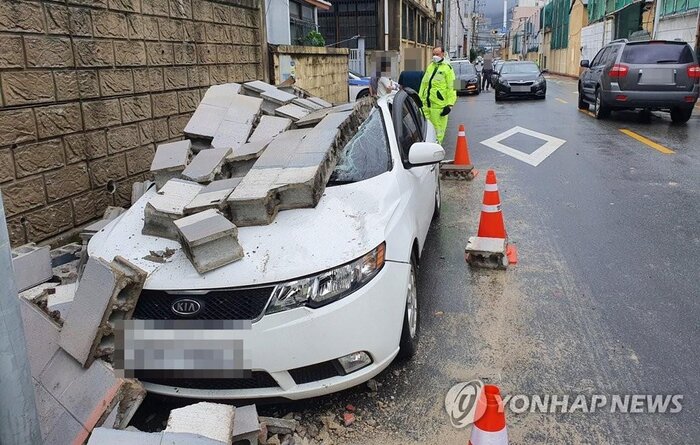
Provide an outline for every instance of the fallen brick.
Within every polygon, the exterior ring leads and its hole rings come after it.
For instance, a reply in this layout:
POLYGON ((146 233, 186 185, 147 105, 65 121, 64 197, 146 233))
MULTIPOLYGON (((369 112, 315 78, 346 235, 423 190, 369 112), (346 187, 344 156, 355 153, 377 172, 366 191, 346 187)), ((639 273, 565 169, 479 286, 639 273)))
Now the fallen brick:
POLYGON ((11 253, 12 259, 12 265, 14 273, 17 290, 21 292, 51 279, 53 275, 51 265, 50 246, 39 247, 34 243, 30 243, 13 249, 11 253))
POLYGON ((248 142, 269 141, 279 134, 289 129, 292 123, 290 119, 286 118, 263 115, 261 118, 255 129, 248 140, 248 142))
POLYGON ((243 441, 251 445, 258 445, 258 436, 261 429, 260 423, 258 419, 258 413, 255 405, 249 405, 247 406, 239 407, 235 409, 235 413, 232 437, 233 435, 233 444, 243 441))
POLYGON ((142 231, 143 234, 167 238, 177 240, 177 230, 172 221, 184 217, 184 207, 191 202, 204 186, 194 182, 177 179, 172 179, 165 184, 156 195, 151 197, 144 209, 144 225, 142 231))
POLYGON ((155 182, 158 189, 164 186, 168 180, 178 177, 187 165, 191 152, 191 142, 187 140, 158 145, 150 170, 154 177, 155 182))
POLYGON ((89 366, 96 357, 108 356, 113 352, 114 322, 131 317, 147 274, 119 256, 110 265, 100 258, 94 257, 89 259, 77 288, 71 308, 66 316, 60 338, 59 345, 83 366, 89 366))
POLYGON ((222 148, 218 149, 214 148, 201 151, 194 157, 192 161, 182 173, 182 177, 196 182, 210 182, 214 180, 218 174, 220 175, 226 158, 231 152, 231 148, 222 148))
POLYGON ((235 410, 234 406, 205 402, 199 403, 172 410, 168 419, 166 429, 163 431, 170 433, 186 433, 197 434, 218 441, 228 444, 232 444, 232 438, 235 410))
POLYGON ((297 421, 293 419, 286 419, 269 417, 259 416, 259 422, 266 425, 267 429, 270 434, 293 434, 297 427, 297 421))
POLYGON ((227 179, 214 181, 202 189, 198 194, 184 209, 185 215, 189 215, 209 209, 216 209, 224 212, 226 205, 226 200, 230 194, 236 187, 242 179, 241 177, 234 177, 227 179))
POLYGON ((309 114, 309 110, 294 104, 288 104, 275 109, 275 115, 292 119, 294 121, 298 120, 309 114))
POLYGON ((180 241, 186 254, 197 271, 202 274, 238 260, 242 258, 244 253, 237 239, 237 227, 216 210, 211 209, 174 221, 180 236, 180 241))

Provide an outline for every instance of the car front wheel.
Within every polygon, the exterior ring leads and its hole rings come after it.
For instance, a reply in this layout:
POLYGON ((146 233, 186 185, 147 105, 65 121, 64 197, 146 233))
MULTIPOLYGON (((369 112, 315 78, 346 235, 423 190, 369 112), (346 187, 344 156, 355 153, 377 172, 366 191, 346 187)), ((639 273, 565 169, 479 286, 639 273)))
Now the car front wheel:
POLYGON ((589 109, 589 105, 584 99, 584 95, 582 90, 580 86, 579 85, 578 92, 578 109, 583 110, 587 110, 589 109))
POLYGON ((419 302, 417 289, 416 270, 416 260, 412 258, 410 266, 410 272, 407 287, 407 292, 403 326, 400 342, 400 348, 398 356, 403 359, 410 359, 416 354, 419 337, 419 302))

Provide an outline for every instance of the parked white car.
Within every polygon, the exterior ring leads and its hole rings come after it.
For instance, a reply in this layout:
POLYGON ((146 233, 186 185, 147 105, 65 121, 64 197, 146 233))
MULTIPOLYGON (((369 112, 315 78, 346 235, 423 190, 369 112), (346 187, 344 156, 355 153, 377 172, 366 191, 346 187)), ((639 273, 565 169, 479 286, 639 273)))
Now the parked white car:
POLYGON ((357 73, 349 72, 348 75, 348 86, 349 98, 350 102, 354 102, 370 95, 370 82, 371 78, 366 76, 361 76, 357 73))
POLYGON ((408 93, 401 91, 381 99, 346 147, 316 208, 281 211, 271 225, 239 228, 238 239, 246 254, 243 259, 200 276, 175 241, 141 234, 144 205, 155 192, 152 188, 119 219, 91 239, 88 254, 110 260, 119 254, 150 272, 132 319, 131 331, 127 331, 126 352, 167 365, 163 369, 133 370, 150 392, 198 399, 242 399, 277 397, 299 399, 323 395, 363 383, 383 371, 398 355, 412 357, 419 337, 419 297, 416 286, 416 273, 431 221, 440 209, 439 164, 445 152, 436 142, 435 131, 408 93), (150 253, 174 248, 174 253, 159 263, 145 259, 150 253), (236 363, 233 369, 219 369, 210 365, 225 359, 236 363))

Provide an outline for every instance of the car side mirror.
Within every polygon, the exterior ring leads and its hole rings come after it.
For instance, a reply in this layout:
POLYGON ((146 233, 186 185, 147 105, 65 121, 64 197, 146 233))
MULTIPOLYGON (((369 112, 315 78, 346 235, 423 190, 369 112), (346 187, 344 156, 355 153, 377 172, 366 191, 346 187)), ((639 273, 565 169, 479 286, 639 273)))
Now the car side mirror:
POLYGON ((439 144, 431 142, 415 142, 409 149, 408 159, 409 163, 412 167, 425 165, 436 164, 443 160, 445 156, 445 149, 439 144))
POLYGON ((590 61, 587 59, 583 59, 585 60, 581 60, 580 65, 582 67, 586 68, 590 67, 590 61))
POLYGON ((548 69, 543 69, 542 71, 541 69, 541 74, 547 74, 549 73, 548 69))

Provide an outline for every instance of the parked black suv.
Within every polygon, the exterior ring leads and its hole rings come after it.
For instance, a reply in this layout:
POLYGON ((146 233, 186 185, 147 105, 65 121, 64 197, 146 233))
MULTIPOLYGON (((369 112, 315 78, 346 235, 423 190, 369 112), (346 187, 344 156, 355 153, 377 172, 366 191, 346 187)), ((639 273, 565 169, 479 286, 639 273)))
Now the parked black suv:
POLYGON ((578 108, 588 109, 589 103, 594 105, 596 118, 606 118, 612 110, 633 109, 670 111, 672 122, 683 123, 689 120, 699 95, 700 69, 696 55, 690 45, 681 41, 639 41, 631 42, 625 39, 613 41, 601 49, 592 61, 582 60, 580 66, 588 68, 580 75, 578 88, 579 92, 578 108))

